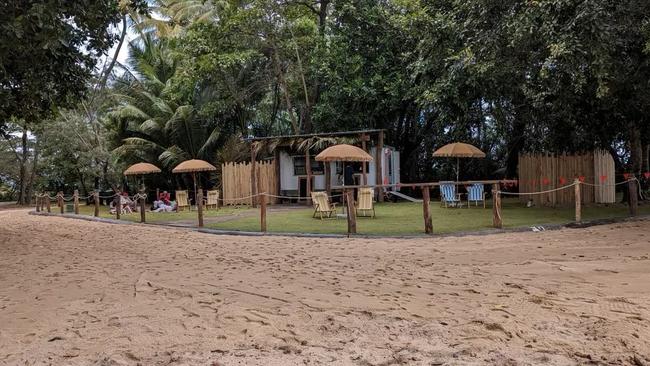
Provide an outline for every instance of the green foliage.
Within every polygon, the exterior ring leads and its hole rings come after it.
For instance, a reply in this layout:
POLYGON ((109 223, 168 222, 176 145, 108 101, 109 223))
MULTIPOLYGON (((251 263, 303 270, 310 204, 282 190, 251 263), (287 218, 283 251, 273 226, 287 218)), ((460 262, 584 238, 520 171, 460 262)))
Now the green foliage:
POLYGON ((138 9, 143 9, 145 5, 144 0, 133 0, 129 2, 120 3, 116 0, 89 0, 67 1, 63 0, 49 1, 24 0, 0 2, 0 86, 0 125, 12 117, 36 122, 56 109, 72 107, 84 96, 97 58, 109 49, 116 37, 107 29, 118 21, 120 13, 128 6, 138 9))

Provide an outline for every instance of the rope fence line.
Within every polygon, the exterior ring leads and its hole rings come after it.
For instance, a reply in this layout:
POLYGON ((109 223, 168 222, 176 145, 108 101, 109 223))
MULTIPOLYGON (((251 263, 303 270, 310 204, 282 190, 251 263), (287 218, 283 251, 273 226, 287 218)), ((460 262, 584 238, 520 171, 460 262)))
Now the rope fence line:
POLYGON ((574 183, 553 189, 544 191, 534 192, 508 192, 499 190, 497 193, 502 195, 523 196, 529 195, 546 194, 551 193, 569 188, 574 186, 577 184, 581 184, 578 182, 574 182, 574 183))
MULTIPOLYGON (((501 201, 501 196, 528 196, 549 194, 575 187, 575 223, 580 223, 582 219, 582 200, 581 185, 597 187, 628 185, 629 193, 629 202, 630 216, 636 216, 641 183, 637 177, 633 177, 625 181, 614 184, 596 184, 584 182, 582 178, 577 178, 570 184, 555 188, 536 192, 509 192, 501 190, 502 186, 509 187, 513 181, 507 181, 477 182, 485 185, 492 184, 493 216, 493 227, 501 229, 503 225, 503 219, 501 201)), ((109 196, 101 196, 97 191, 87 196, 81 197, 76 190, 72 196, 66 197, 61 191, 53 197, 48 194, 36 194, 37 199, 37 211, 42 211, 45 197, 50 200, 56 199, 60 207, 61 214, 65 213, 63 202, 74 201, 74 213, 79 214, 79 200, 93 197, 106 198, 125 197, 131 199, 139 204, 141 218, 140 222, 145 223, 145 202, 149 196, 145 193, 137 193, 132 196, 124 196, 120 193, 116 193, 109 196)), ((266 217, 268 200, 263 199, 257 201, 241 202, 259 197, 267 197, 296 200, 311 200, 312 196, 291 196, 279 195, 263 192, 236 198, 221 198, 221 202, 238 202, 245 205, 251 204, 255 208, 259 203, 261 232, 266 232, 266 217)), ((433 234, 433 228, 430 207, 431 202, 429 194, 430 187, 435 187, 435 183, 418 183, 414 184, 400 184, 400 186, 410 186, 422 188, 423 199, 422 203, 423 207, 424 229, 425 234, 433 234)), ((352 189, 357 187, 347 187, 345 194, 330 195, 329 198, 350 197, 347 207, 348 235, 356 233, 356 214, 352 189)), ((121 200, 114 200, 116 204, 114 216, 119 221, 123 205, 131 205, 133 202, 125 203, 121 200)), ((197 206, 199 227, 203 227, 203 200, 199 200, 197 206)), ((98 217, 100 201, 96 199, 94 216, 98 217)), ((50 212, 49 201, 46 209, 50 212)))

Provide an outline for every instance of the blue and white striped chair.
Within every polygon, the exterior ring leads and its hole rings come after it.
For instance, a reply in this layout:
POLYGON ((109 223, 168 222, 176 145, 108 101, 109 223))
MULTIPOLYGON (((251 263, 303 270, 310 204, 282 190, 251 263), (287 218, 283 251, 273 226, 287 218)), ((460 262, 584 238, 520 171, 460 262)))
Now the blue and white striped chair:
POLYGON ((441 206, 448 207, 460 207, 462 202, 460 196, 456 191, 456 184, 453 182, 440 182, 441 200, 441 206))
POLYGON ((475 206, 478 206, 478 202, 483 202, 483 207, 486 208, 486 199, 485 201, 486 194, 484 188, 484 184, 480 183, 475 183, 467 187, 468 205, 468 209, 471 205, 471 202, 475 202, 475 206))

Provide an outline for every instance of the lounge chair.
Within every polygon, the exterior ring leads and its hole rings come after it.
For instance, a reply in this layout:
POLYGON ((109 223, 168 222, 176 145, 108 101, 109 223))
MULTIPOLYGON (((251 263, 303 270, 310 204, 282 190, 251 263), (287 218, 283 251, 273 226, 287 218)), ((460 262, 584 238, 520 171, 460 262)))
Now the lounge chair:
POLYGON ((356 206, 357 216, 370 216, 370 211, 372 211, 372 217, 375 218, 375 211, 373 202, 374 192, 374 188, 359 188, 357 195, 357 204, 356 206))
POLYGON ((462 203, 461 199, 460 194, 457 193, 456 188, 456 184, 453 182, 440 182, 441 200, 441 207, 443 204, 445 208, 452 207, 460 207, 462 203))
POLYGON ((208 209, 212 207, 213 207, 218 210, 219 204, 218 206, 219 194, 219 190, 211 190, 207 192, 207 201, 205 206, 207 210, 208 209))
POLYGON ((481 183, 475 183, 467 187, 467 193, 468 209, 473 201, 477 207, 479 202, 483 202, 483 208, 486 208, 486 194, 484 189, 484 185, 481 183))
POLYGON ((188 194, 186 190, 182 190, 184 191, 176 191, 175 195, 176 197, 176 204, 177 202, 176 210, 180 212, 181 211, 182 211, 186 208, 191 211, 191 207, 188 200, 188 194))
POLYGON ((311 197, 314 208, 313 219, 318 214, 321 220, 324 217, 331 218, 332 214, 336 214, 336 206, 334 203, 330 203, 326 192, 311 192, 311 197))

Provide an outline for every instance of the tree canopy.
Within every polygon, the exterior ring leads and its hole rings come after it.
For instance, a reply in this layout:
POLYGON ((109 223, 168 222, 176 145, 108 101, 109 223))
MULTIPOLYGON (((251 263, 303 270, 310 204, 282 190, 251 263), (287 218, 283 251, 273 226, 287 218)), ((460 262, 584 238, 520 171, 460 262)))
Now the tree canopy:
POLYGON ((12 116, 36 122, 55 107, 78 113, 91 75, 107 77, 107 89, 85 123, 100 121, 107 146, 100 165, 105 167, 147 160, 168 170, 180 160, 199 157, 216 163, 228 156, 241 157, 235 142, 239 137, 381 128, 388 130, 386 142, 402 152, 402 180, 413 181, 441 178, 449 174, 444 165, 430 157, 434 149, 454 140, 472 143, 488 153, 488 160, 471 162, 465 171, 468 177, 489 177, 499 170, 514 178, 520 151, 573 152, 601 148, 611 151, 621 171, 648 172, 650 87, 650 3, 642 0, 251 0, 158 0, 149 2, 149 15, 137 12, 144 4, 106 1, 22 2, 2 11, 2 115, 3 122, 12 116), (96 57, 121 36, 113 25, 126 20, 135 38, 125 44, 130 56, 128 62, 110 73, 94 69, 96 57))

